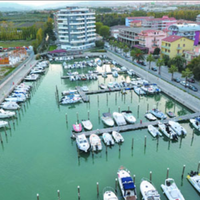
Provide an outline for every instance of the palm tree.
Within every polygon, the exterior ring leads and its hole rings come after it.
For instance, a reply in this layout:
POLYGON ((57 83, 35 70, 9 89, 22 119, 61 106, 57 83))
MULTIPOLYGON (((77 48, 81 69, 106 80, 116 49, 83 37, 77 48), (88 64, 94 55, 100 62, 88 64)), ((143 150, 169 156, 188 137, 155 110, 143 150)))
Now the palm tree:
POLYGON ((175 65, 171 65, 171 66, 168 70, 168 72, 172 74, 172 76, 171 80, 173 80, 173 76, 174 72, 177 72, 178 70, 178 69, 175 65))
POLYGON ((149 71, 151 67, 151 62, 155 61, 155 59, 152 54, 150 54, 147 56, 147 60, 149 63, 149 71))
POLYGON ((136 49, 131 51, 131 55, 133 59, 133 62, 136 58, 138 60, 136 61, 143 60, 144 60, 144 55, 143 51, 140 50, 140 49, 136 49))
POLYGON ((162 65, 164 65, 164 60, 159 58, 156 63, 156 65, 159 69, 159 76, 161 74, 161 70, 160 70, 162 65))
POLYGON ((110 40, 109 43, 112 47, 112 51, 113 50, 114 40, 110 40))
POLYGON ((186 78, 185 79, 185 83, 187 84, 187 78, 191 77, 192 75, 192 71, 188 68, 187 68, 183 71, 182 72, 182 77, 186 78))

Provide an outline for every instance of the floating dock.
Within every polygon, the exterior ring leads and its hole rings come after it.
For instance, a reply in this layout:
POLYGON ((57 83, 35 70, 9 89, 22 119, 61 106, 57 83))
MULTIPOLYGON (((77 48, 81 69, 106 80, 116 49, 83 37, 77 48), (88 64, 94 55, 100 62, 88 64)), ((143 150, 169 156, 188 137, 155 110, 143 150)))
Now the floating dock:
POLYGON ((89 99, 85 92, 83 92, 80 86, 77 86, 76 89, 78 93, 79 93, 81 97, 84 102, 89 102, 89 99))

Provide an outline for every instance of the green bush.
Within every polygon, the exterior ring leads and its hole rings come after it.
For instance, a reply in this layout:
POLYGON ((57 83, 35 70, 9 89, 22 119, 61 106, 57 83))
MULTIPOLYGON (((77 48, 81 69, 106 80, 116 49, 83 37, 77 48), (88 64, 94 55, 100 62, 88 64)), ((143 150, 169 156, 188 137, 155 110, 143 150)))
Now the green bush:
POLYGON ((107 52, 107 51, 103 49, 98 49, 100 50, 92 50, 89 52, 107 52))
POLYGON ((41 55, 39 54, 36 55, 36 60, 37 60, 41 59, 41 55))

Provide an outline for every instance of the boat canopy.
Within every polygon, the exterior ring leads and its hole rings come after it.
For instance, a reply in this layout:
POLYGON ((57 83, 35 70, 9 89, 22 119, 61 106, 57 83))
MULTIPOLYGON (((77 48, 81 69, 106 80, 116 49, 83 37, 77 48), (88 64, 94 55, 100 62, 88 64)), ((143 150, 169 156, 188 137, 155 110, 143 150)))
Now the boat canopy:
POLYGON ((134 183, 131 177, 125 177, 121 179, 122 181, 123 186, 124 190, 134 189, 135 187, 134 183))
POLYGON ((103 113, 102 115, 105 117, 111 117, 113 116, 109 113, 103 113))
POLYGON ((199 123, 200 121, 200 117, 197 117, 196 119, 199 123))

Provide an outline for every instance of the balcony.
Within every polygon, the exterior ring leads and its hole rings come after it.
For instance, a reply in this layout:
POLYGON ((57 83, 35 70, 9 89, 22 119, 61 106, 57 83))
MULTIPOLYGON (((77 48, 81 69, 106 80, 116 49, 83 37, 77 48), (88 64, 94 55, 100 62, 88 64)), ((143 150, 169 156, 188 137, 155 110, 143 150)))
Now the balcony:
POLYGON ((169 55, 169 52, 162 51, 162 54, 169 55))
POLYGON ((81 25, 85 24, 85 22, 71 22, 70 25, 81 25))
POLYGON ((72 35, 85 33, 85 31, 71 31, 70 34, 72 35))
POLYGON ((170 49, 170 47, 168 46, 162 45, 161 47, 166 49, 170 49))
POLYGON ((92 28, 97 26, 94 25, 91 25, 87 26, 87 28, 92 28))
POLYGON ((80 35, 82 36, 77 36, 77 38, 85 38, 85 35, 80 35))
POLYGON ((78 17, 80 18, 76 18, 76 20, 85 20, 85 18, 83 17, 78 17))
POLYGON ((181 47, 177 47, 178 50, 181 50, 183 48, 181 47))
POLYGON ((95 32, 95 29, 90 29, 92 30, 87 30, 87 32, 95 32))
POLYGON ((96 40, 96 37, 91 37, 93 38, 88 38, 87 41, 91 41, 94 40, 92 41, 96 40))
POLYGON ((87 17, 87 19, 95 19, 95 17, 87 17))
POLYGON ((93 21, 87 21, 87 25, 88 23, 92 23, 95 24, 97 22, 93 21))
POLYGON ((85 26, 79 26, 81 27, 77 27, 77 29, 85 29, 85 26))
POLYGON ((96 36, 96 33, 92 33, 94 34, 87 34, 87 36, 96 36))

